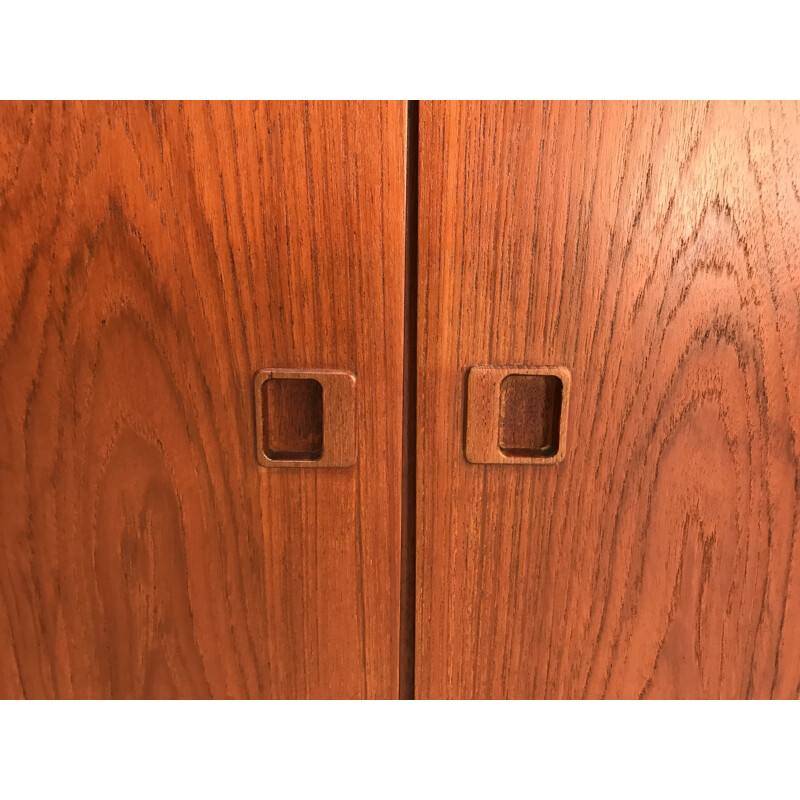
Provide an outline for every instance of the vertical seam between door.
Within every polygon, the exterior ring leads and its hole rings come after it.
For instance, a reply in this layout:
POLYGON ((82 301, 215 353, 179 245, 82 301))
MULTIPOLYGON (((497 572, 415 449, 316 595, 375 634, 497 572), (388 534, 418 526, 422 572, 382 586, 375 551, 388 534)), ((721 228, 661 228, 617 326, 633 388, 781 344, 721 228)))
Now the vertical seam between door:
POLYGON ((400 627, 399 646, 399 699, 414 699, 415 691, 416 581, 416 518, 417 342, 418 231, 419 101, 407 101, 406 173, 406 214, 404 314, 402 483, 400 627))

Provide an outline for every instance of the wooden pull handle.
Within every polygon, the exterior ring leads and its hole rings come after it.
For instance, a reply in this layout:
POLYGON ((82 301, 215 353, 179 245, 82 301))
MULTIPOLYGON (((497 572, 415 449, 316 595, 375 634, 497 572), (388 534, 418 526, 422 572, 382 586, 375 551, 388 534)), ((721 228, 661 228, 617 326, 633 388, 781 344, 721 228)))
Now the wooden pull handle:
POLYGON ((351 372, 336 370, 300 370, 267 368, 255 374, 255 410, 256 452, 258 464, 267 467, 349 467, 355 463, 357 451, 355 415, 355 377, 351 372))
POLYGON ((466 457, 471 463, 496 464, 557 464, 564 458, 571 377, 567 367, 472 366, 468 371, 467 386, 466 457))

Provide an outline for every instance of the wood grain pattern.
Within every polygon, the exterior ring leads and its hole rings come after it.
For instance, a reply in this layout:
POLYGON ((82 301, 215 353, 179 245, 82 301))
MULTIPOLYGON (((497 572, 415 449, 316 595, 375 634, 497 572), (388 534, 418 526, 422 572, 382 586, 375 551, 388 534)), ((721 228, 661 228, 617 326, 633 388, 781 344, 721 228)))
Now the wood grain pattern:
POLYGON ((417 554, 416 688, 419 697, 797 697, 800 692, 800 478, 800 108, 795 104, 607 103, 423 103, 420 112, 417 554), (566 458, 557 466, 471 465, 463 454, 465 370, 472 364, 565 364, 573 374, 566 458))
POLYGON ((0 109, 0 697, 395 697, 398 693, 406 110, 403 103, 5 104, 0 109), (262 470, 255 461, 253 374, 264 366, 347 369, 358 376, 359 459, 352 469, 262 470))

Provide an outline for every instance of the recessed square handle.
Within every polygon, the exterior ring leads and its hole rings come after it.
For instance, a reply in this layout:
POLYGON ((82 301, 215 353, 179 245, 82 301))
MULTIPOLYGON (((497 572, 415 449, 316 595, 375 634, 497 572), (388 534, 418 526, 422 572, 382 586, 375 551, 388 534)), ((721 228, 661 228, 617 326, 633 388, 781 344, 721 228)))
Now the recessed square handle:
POLYGON ((466 458, 472 463, 497 464, 556 464, 564 458, 568 405, 571 379, 569 370, 565 367, 474 366, 469 369, 467 380, 466 458))
POLYGON ((255 376, 256 448, 257 462, 264 467, 352 467, 356 459, 355 376, 350 372, 338 370, 301 370, 269 368, 258 371, 255 376))

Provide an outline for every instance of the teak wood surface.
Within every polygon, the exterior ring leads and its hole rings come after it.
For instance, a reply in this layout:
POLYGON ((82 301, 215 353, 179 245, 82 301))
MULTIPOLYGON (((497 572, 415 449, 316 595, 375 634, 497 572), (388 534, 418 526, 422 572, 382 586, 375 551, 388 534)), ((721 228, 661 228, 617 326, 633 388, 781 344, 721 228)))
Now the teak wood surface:
POLYGON ((0 103, 0 696, 38 698, 218 697, 394 697, 398 696, 405 224, 406 103, 217 103, 0 103), (266 366, 349 370, 357 376, 358 462, 348 469, 264 469, 255 462, 253 375, 266 366))
POLYGON ((800 690, 800 110, 796 104, 732 103, 421 103, 419 164, 416 693, 418 697, 545 698, 795 698, 800 690), (566 365, 572 380, 565 459, 557 465, 474 465, 464 459, 466 370, 473 364, 566 365))
MULTIPOLYGON (((0 697, 393 697, 411 692, 407 665, 416 664, 416 697, 797 697, 800 692, 800 499, 800 110, 793 104, 617 103, 424 103, 419 113, 402 103, 3 103, 0 113, 0 697), (465 455, 467 369, 472 365, 564 366, 571 374, 564 460, 549 464, 468 464, 465 455), (254 377, 263 368, 348 371, 355 375, 357 458, 352 468, 259 467, 254 377), (411 514, 416 506, 416 647, 408 610, 413 601, 411 514), (416 338, 417 375, 403 329, 416 338)), ((302 386, 274 386, 273 449, 316 458, 325 400, 302 386)), ((505 449, 548 440, 549 398, 509 386, 490 425, 505 449)))

